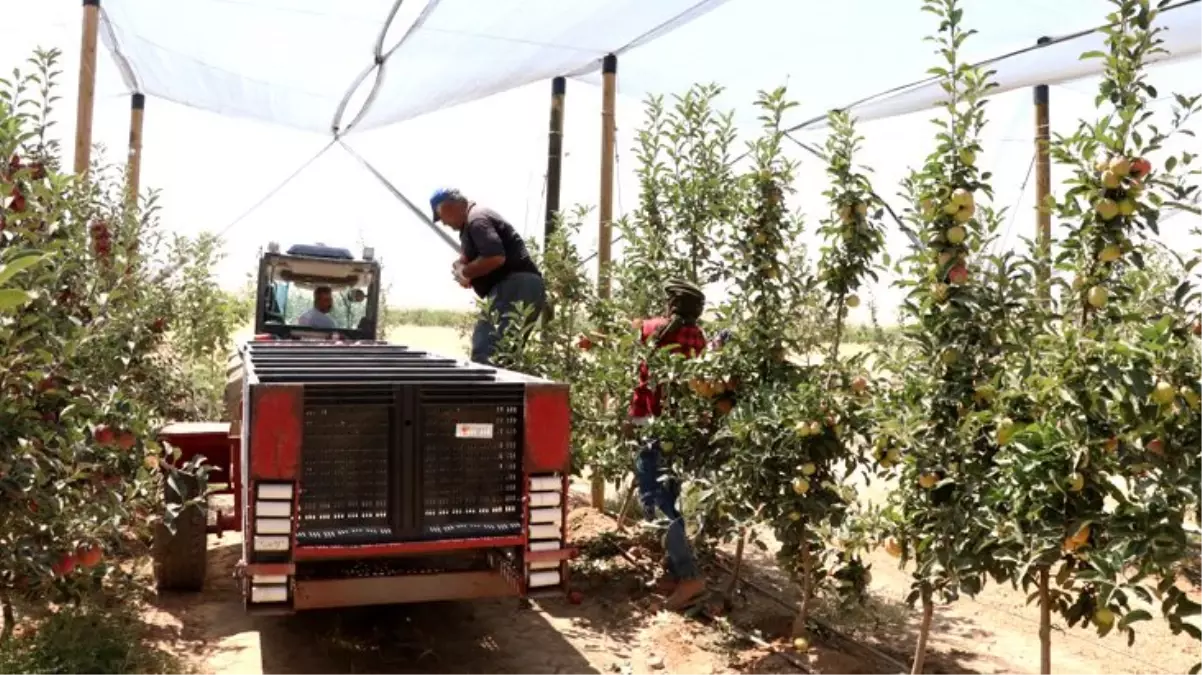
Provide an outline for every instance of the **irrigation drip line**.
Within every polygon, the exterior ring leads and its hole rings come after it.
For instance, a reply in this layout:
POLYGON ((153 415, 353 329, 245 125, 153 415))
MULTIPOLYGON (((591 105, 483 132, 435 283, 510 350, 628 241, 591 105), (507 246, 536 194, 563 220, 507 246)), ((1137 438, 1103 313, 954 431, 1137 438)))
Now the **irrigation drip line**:
POLYGON ((267 193, 249 208, 219 231, 217 237, 221 238, 230 230, 262 205, 303 172, 314 162, 334 145, 337 140, 336 138, 323 147, 274 188, 267 193))

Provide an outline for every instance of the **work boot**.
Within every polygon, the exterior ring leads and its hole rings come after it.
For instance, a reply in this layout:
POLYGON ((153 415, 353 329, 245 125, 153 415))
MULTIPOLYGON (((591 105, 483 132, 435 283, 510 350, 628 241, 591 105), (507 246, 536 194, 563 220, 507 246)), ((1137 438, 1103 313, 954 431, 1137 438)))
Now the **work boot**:
POLYGON ((655 592, 660 595, 669 596, 674 593, 679 584, 677 580, 667 574, 659 578, 655 584, 655 592))
POLYGON ((680 581, 666 602, 666 608, 675 611, 686 608, 703 595, 706 589, 706 581, 702 578, 693 578, 680 581))

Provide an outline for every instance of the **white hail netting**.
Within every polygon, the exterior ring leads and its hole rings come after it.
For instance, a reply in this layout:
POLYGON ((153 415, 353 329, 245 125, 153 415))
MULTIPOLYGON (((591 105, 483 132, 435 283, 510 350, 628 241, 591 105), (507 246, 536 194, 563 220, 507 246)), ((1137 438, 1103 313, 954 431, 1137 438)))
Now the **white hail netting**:
MULTIPOLYGON (((728 88, 727 104, 745 112, 756 91, 789 82, 792 96, 804 102, 793 122, 801 124, 821 117, 823 112, 924 77, 933 47, 920 38, 932 31, 933 19, 913 0, 846 0, 839 2, 784 0, 247 0, 193 0, 183 3, 155 0, 104 0, 102 38, 121 66, 130 89, 206 110, 320 132, 381 127, 561 74, 596 82, 600 58, 611 52, 620 53, 619 88, 627 94, 680 91, 695 81, 716 81, 728 88), (845 76, 846 63, 867 59, 885 66, 852 79, 845 76), (895 11, 903 1, 914 11, 895 11)), ((967 58, 982 61, 1029 47, 1037 36, 1060 38, 1096 26, 1113 6, 1104 0, 963 0, 966 24, 981 31, 967 43, 967 58)), ((1100 60, 1079 61, 1080 53, 1100 47, 1101 36, 1093 33, 994 63, 999 92, 1040 83, 1055 84, 1098 73, 1100 60)), ((1161 16, 1169 59, 1180 60, 1202 52, 1202 2, 1185 0, 1161 16)), ((938 84, 920 83, 857 104, 855 114, 864 120, 895 116, 933 106, 941 96, 938 84)))
POLYGON ((656 37, 727 0, 338 0, 191 0, 182 3, 157 0, 104 0, 102 38, 122 68, 128 86, 146 94, 225 115, 253 118, 310 131, 378 127, 559 75, 596 68, 604 55, 656 37))

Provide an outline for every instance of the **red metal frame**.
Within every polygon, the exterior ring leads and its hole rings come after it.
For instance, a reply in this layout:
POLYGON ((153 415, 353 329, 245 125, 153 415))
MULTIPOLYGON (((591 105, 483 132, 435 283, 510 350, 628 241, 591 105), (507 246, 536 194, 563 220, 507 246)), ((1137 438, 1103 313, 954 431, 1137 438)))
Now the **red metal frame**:
POLYGON ((429 555, 449 551, 520 548, 524 552, 519 570, 501 554, 492 558, 497 569, 490 572, 450 573, 413 577, 359 578, 293 582, 292 597, 294 609, 388 603, 530 595, 528 562, 560 561, 561 586, 545 588, 545 592, 570 592, 569 562, 578 552, 567 544, 570 475, 570 415, 567 384, 528 383, 526 397, 526 439, 523 450, 524 475, 520 534, 506 537, 488 537, 352 546, 298 546, 295 539, 301 486, 297 485, 303 417, 302 385, 257 386, 251 395, 250 436, 248 484, 242 485, 241 436, 227 423, 169 425, 158 436, 180 450, 182 461, 203 454, 214 467, 215 477, 224 475, 227 487, 210 490, 209 495, 234 494, 234 512, 220 511, 213 532, 242 531, 247 522, 253 523, 258 482, 287 482, 293 485, 291 562, 239 564, 245 593, 249 592, 250 579, 256 575, 283 575, 294 579, 298 562, 429 555), (560 550, 529 551, 531 474, 557 473, 560 477, 560 550))
POLYGON ((566 473, 570 468, 570 424, 569 385, 554 383, 527 383, 525 397, 525 419, 524 470, 528 473, 566 473))
POLYGON ((219 509, 215 525, 208 527, 208 531, 219 535, 226 531, 237 531, 241 529, 242 501, 240 439, 232 433, 231 423, 207 423, 180 423, 168 425, 159 431, 158 438, 180 451, 179 463, 183 463, 202 455, 213 468, 211 476, 219 478, 227 487, 208 490, 206 496, 233 494, 235 503, 233 513, 219 509))
POLYGON ((519 535, 504 537, 453 539, 354 546, 311 546, 294 548, 294 560, 303 561, 341 559, 352 559, 378 557, 390 557, 439 553, 449 551, 514 547, 526 545, 526 535, 519 535))

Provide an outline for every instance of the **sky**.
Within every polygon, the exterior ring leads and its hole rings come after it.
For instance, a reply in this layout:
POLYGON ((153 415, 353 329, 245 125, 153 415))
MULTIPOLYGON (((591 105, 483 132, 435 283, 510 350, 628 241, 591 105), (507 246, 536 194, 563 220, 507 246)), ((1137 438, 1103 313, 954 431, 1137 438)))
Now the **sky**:
MULTIPOLYGON (((366 242, 383 261, 392 305, 469 309, 474 297, 452 282, 447 268, 455 255, 347 152, 334 146, 277 191, 277 187, 331 141, 323 129, 337 100, 367 63, 389 3, 382 0, 200 0, 181 4, 147 0, 105 0, 123 48, 151 92, 145 114, 142 185, 159 190, 163 227, 186 234, 224 232, 228 257, 219 270, 222 286, 241 287, 267 243, 319 242, 357 249, 366 242), (237 115, 253 109, 311 132, 237 115), (153 97, 156 89, 190 105, 153 97)), ((550 82, 525 73, 547 72, 628 35, 642 12, 636 0, 580 0, 574 5, 590 22, 565 27, 553 47, 543 44, 536 24, 506 42, 467 33, 461 26, 504 24, 504 16, 479 17, 481 5, 468 0, 442 0, 450 17, 405 41, 369 114, 346 142, 421 207, 436 186, 452 185, 500 212, 531 239, 541 236, 550 82), (453 79, 438 69, 450 58, 465 64, 453 79), (457 100, 508 90, 454 106, 457 100)), ((729 0, 707 15, 619 58, 616 215, 628 213, 639 203, 632 148, 647 93, 681 93, 693 82, 715 82, 727 88, 719 104, 730 109, 748 139, 755 133, 755 91, 785 85, 799 105, 790 120, 797 121, 924 76, 936 59, 921 38, 935 27, 917 0, 729 0)), ((1034 232, 1033 181, 1027 179, 1033 151, 1032 92, 1024 88, 993 98, 979 166, 994 172, 995 205, 1011 208, 1001 247, 1017 248, 1034 232)), ((70 149, 74 135, 81 5, 65 0, 5 3, 0 31, 0 70, 10 71, 39 46, 63 51, 57 131, 70 149)), ((989 58, 1032 43, 1041 35, 1059 35, 1101 24, 1107 5, 1103 0, 965 0, 965 22, 981 32, 965 45, 968 58, 989 58)), ((599 196, 601 99, 594 75, 568 82, 562 205, 595 207, 599 196)), ((873 168, 877 192, 898 208, 897 182, 930 151, 934 132, 928 111, 861 124, 866 139, 860 161, 873 168)), ((110 52, 100 49, 93 138, 114 161, 126 156, 130 93, 110 52)), ((1053 132, 1070 132, 1081 118, 1094 118, 1096 80, 1081 80, 1051 87, 1053 132)), ((811 232, 828 211, 820 195, 827 184, 819 161, 795 148, 802 164, 792 205, 806 215, 811 232)), ((1163 92, 1198 93, 1198 57, 1152 69, 1151 80, 1163 92)), ((1166 223, 1162 241, 1180 251, 1202 247, 1191 231, 1200 219, 1185 214, 1166 223)), ((900 297, 887 274, 864 293, 888 324, 900 297)), ((423 4, 406 2, 384 39, 385 49, 397 41, 423 4)), ((577 242, 585 253, 596 248, 595 211, 577 242)), ((886 243, 895 258, 905 253, 908 240, 891 226, 886 243)), ((1201 152, 1196 139, 1182 138, 1172 148, 1201 152)), ((821 146, 822 131, 802 131, 799 139, 821 146)), ((370 89, 362 86, 347 109, 357 111, 370 89)), ((868 320, 868 301, 850 316, 854 323, 868 320)), ((524 0, 543 11, 551 0, 524 0)), ((1068 172, 1054 167, 1054 186, 1068 172)))

